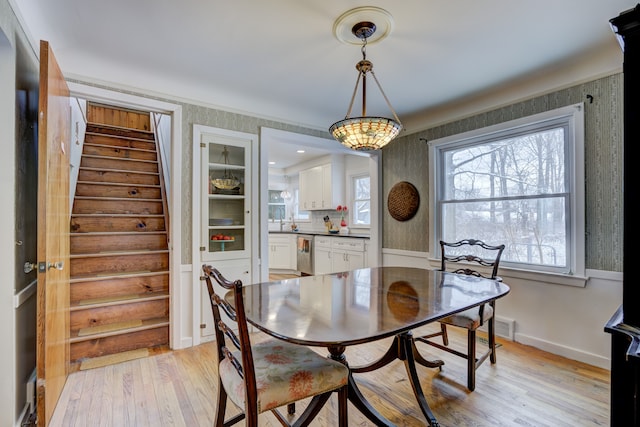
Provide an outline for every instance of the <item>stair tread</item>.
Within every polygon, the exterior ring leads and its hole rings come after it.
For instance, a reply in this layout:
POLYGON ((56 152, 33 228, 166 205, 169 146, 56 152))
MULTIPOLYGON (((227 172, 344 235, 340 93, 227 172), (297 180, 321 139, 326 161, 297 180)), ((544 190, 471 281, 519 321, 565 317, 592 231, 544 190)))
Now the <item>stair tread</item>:
POLYGON ((80 282, 108 280, 120 278, 145 277, 160 275, 165 275, 169 274, 169 270, 160 270, 158 271, 141 271, 135 272, 117 273, 94 275, 95 276, 75 277, 69 279, 71 284, 80 282))
POLYGON ((161 327, 169 326, 169 322, 168 318, 162 317, 161 318, 142 320, 140 326, 135 326, 113 330, 103 331, 96 333, 85 333, 85 335, 79 336, 77 331, 71 331, 70 338, 70 344, 77 342, 118 335, 161 327))
POLYGON ((137 198, 119 197, 110 197, 90 196, 76 196, 75 199, 78 200, 89 200, 94 199, 107 200, 120 201, 124 200, 129 201, 151 201, 156 202, 162 200, 160 199, 137 198))
POLYGON ((116 182, 96 181, 77 181, 77 184, 94 185, 112 186, 127 187, 138 187, 157 188, 161 188, 160 184, 140 184, 120 183, 116 182))
MULTIPOLYGON (((126 217, 145 217, 162 218, 165 216, 162 214, 153 214, 143 213, 139 214, 123 213, 122 214, 116 213, 72 213, 70 217, 119 217, 117 218, 126 217)), ((157 199, 151 199, 155 201, 157 199)))
POLYGON ((152 293, 122 295, 117 297, 112 296, 101 298, 88 299, 79 301, 70 307, 70 311, 87 310, 95 308, 134 303, 148 301, 160 300, 169 298, 169 294, 166 292, 156 292, 152 293))
MULTIPOLYGON (((156 153, 156 150, 151 150, 142 148, 123 146, 112 145, 106 144, 101 144, 93 142, 86 142, 82 145, 86 146, 99 147, 111 149, 116 149, 129 150, 143 152, 152 153, 156 153)), ((153 142, 151 141, 146 141, 145 139, 145 142, 153 142)))
POLYGON ((85 166, 81 166, 80 165, 79 170, 93 171, 102 172, 108 172, 125 173, 132 174, 155 175, 159 175, 159 172, 137 171, 128 170, 122 169, 109 169, 90 167, 85 166))
MULTIPOLYGON (((83 154, 82 157, 84 158, 107 159, 128 162, 133 162, 154 163, 158 163, 157 160, 136 159, 130 158, 115 157, 109 156, 105 156, 90 154, 83 154)), ((103 170, 111 170, 107 168, 106 168, 103 170)))
POLYGON ((128 251, 124 250, 97 252, 98 253, 76 254, 71 254, 70 257, 71 259, 78 258, 101 257, 102 256, 125 255, 135 255, 160 254, 167 253, 170 251, 167 249, 160 249, 158 250, 136 250, 128 251))
POLYGON ((156 230, 144 231, 147 229, 141 229, 133 231, 114 231, 92 232, 71 232, 70 235, 73 236, 104 236, 127 235, 142 235, 167 234, 167 230, 156 230))
POLYGON ((137 349, 119 352, 106 355, 89 358, 85 358, 78 363, 71 369, 76 369, 81 371, 103 367, 142 358, 148 357, 150 353, 147 347, 137 349))

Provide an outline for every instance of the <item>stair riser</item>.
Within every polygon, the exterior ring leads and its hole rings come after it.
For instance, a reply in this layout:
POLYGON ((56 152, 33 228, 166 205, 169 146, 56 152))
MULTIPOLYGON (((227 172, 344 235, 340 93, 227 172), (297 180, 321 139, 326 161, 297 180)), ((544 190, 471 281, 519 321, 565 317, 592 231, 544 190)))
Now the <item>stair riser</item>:
POLYGON ((88 143, 103 145, 108 145, 116 147, 134 148, 148 150, 155 150, 155 142, 149 141, 134 140, 105 135, 101 135, 87 134, 85 138, 85 144, 88 143))
POLYGON ((134 132, 138 130, 150 131, 151 127, 151 122, 150 113, 143 111, 138 111, 130 109, 114 107, 107 105, 102 105, 94 103, 89 103, 87 110, 87 122, 94 124, 100 124, 117 126, 125 128, 129 132, 134 132))
POLYGON ((120 322, 124 319, 129 320, 142 320, 155 319, 169 316, 169 298, 160 300, 144 301, 137 303, 122 304, 115 306, 111 306, 87 309, 88 310, 75 310, 70 313, 70 324, 71 336, 75 336, 80 329, 110 324, 120 322))
POLYGON ((76 305, 81 301, 106 298, 118 298, 123 296, 136 295, 150 295, 169 292, 169 273, 151 276, 142 276, 126 278, 113 278, 101 280, 78 282, 71 283, 70 288, 70 300, 72 306, 76 305))
POLYGON ((106 251, 121 251, 130 250, 134 251, 143 250, 167 250, 167 238, 166 234, 153 234, 137 233, 130 235, 125 235, 119 234, 111 236, 99 235, 74 234, 72 233, 70 237, 70 249, 72 254, 83 254, 98 253, 106 251))
POLYGON ((169 344, 169 326, 164 326, 158 328, 121 335, 79 342, 70 344, 70 358, 72 362, 85 358, 102 356, 132 350, 169 344))
POLYGON ((117 137, 122 139, 137 140, 155 142, 155 137, 153 133, 148 131, 130 129, 99 125, 89 123, 85 132, 88 134, 102 134, 106 136, 117 137))
POLYGON ((169 259, 168 253, 159 254, 151 253, 152 254, 112 255, 108 255, 92 257, 73 256, 70 261, 70 275, 72 279, 77 277, 90 276, 96 276, 108 274, 114 274, 147 271, 151 272, 168 270, 169 266, 169 259))
POLYGON ((160 217, 89 217, 80 216, 71 218, 71 233, 104 232, 120 231, 123 232, 133 232, 137 231, 142 233, 150 231, 166 231, 164 219, 160 217))
POLYGON ((161 192, 159 187, 132 186, 124 185, 115 185, 99 183, 95 184, 82 183, 78 183, 76 187, 76 196, 85 197, 98 197, 121 198, 154 199, 161 199, 161 192))
POLYGON ((116 158, 121 158, 141 160, 157 160, 156 153, 151 151, 144 151, 136 150, 120 147, 106 147, 93 145, 84 143, 83 154, 109 157, 116 158))
POLYGON ((109 200, 87 199, 75 199, 73 210, 74 214, 123 214, 146 215, 163 214, 163 208, 161 201, 137 200, 133 199, 129 200, 122 200, 113 201, 109 200))
POLYGON ((135 185, 137 184, 142 185, 160 185, 159 175, 155 174, 147 174, 127 172, 103 171, 80 169, 78 176, 78 181, 93 182, 116 183, 125 183, 135 185))
POLYGON ((92 168, 103 170, 116 170, 133 171, 158 173, 158 167, 157 162, 136 160, 121 159, 111 159, 99 157, 91 157, 83 156, 81 159, 81 167, 92 168))

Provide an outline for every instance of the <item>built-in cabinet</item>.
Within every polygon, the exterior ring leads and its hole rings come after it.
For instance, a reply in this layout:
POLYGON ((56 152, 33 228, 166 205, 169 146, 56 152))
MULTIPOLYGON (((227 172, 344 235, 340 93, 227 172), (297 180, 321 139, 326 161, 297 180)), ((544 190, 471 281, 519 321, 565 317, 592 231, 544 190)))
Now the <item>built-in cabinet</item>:
POLYGON ((202 211, 202 221, 201 226, 202 238, 200 250, 204 261, 245 258, 250 257, 251 240, 251 185, 245 185, 251 182, 250 157, 251 153, 249 141, 225 138, 213 135, 205 135, 200 145, 202 166, 201 189, 202 211))
POLYGON ((296 247, 296 235, 284 233, 285 234, 270 233, 268 238, 269 262, 269 269, 278 270, 296 270, 297 266, 296 247))
POLYGON ((328 210, 336 208, 339 205, 345 204, 344 195, 344 156, 338 156, 330 163, 299 171, 299 201, 300 209, 305 210, 328 210))
POLYGON ((318 275, 345 271, 367 267, 365 247, 365 241, 368 239, 358 238, 321 236, 316 236, 314 240, 314 273, 318 275))
POLYGON ((257 139, 255 135, 202 126, 194 126, 194 219, 193 223, 194 247, 193 261, 194 283, 200 285, 200 315, 196 326, 200 331, 201 340, 206 341, 214 338, 213 319, 207 291, 199 279, 202 264, 206 263, 216 268, 229 280, 242 280, 244 284, 254 283, 253 271, 256 266, 255 256, 252 246, 257 245, 253 231, 258 226, 253 207, 258 203, 253 193, 256 150, 257 139))

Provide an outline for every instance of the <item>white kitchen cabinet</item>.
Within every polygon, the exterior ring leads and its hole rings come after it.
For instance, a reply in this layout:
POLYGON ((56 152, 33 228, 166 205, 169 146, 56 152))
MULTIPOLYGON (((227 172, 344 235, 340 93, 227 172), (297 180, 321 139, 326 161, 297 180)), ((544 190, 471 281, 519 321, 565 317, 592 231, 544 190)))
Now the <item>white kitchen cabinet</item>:
POLYGON ((323 274, 328 274, 333 272, 332 260, 331 237, 323 236, 315 236, 314 241, 314 274, 318 275, 323 274))
POLYGON ((340 155, 329 163, 300 171, 299 180, 299 199, 300 209, 305 210, 329 210, 334 209, 339 205, 345 205, 344 194, 344 158, 340 155))
POLYGON ((365 239, 357 238, 340 237, 316 236, 314 242, 314 249, 315 253, 314 260, 315 265, 314 270, 315 274, 326 274, 351 270, 365 267, 365 239))
POLYGON ((299 201, 300 209, 305 210, 314 210, 321 209, 323 189, 322 174, 322 166, 316 167, 300 171, 299 178, 299 201))
POLYGON ((296 270, 297 266, 296 249, 296 236, 292 234, 284 234, 270 233, 268 238, 269 252, 269 269, 284 270, 296 270))
POLYGON ((362 268, 365 266, 364 257, 364 240, 359 238, 348 238, 334 237, 331 243, 332 263, 333 272, 339 272, 362 268))

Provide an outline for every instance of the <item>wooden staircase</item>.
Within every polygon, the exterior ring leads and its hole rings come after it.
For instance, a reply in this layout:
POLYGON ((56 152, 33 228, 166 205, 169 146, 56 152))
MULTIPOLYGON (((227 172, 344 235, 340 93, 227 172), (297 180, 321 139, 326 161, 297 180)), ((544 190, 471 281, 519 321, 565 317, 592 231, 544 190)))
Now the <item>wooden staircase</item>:
POLYGON ((169 280, 168 213, 161 165, 154 134, 151 130, 149 113, 87 103, 87 126, 70 224, 71 271, 70 306, 70 359, 73 364, 93 358, 145 348, 169 346, 169 280))

